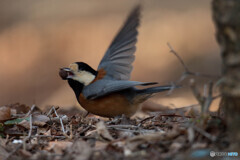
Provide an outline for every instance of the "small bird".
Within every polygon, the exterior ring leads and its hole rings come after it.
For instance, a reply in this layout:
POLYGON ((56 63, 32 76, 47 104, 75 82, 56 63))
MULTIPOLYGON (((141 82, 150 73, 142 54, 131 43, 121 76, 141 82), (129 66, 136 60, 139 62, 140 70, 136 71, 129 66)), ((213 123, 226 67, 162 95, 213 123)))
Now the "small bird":
POLYGON ((97 70, 95 70, 87 64, 83 62, 77 62, 70 64, 68 68, 60 68, 59 74, 62 79, 68 81, 68 83, 73 90, 79 103, 84 109, 93 114, 105 117, 112 117, 124 115, 130 118, 138 109, 140 104, 149 98, 155 93, 156 93, 172 89, 172 86, 159 86, 142 89, 134 88, 137 86, 145 86, 158 84, 155 82, 147 82, 129 81, 132 68, 132 63, 135 59, 135 55, 137 38, 138 33, 137 29, 140 23, 140 12, 141 8, 139 4, 132 10, 124 24, 103 57, 99 65, 97 70))

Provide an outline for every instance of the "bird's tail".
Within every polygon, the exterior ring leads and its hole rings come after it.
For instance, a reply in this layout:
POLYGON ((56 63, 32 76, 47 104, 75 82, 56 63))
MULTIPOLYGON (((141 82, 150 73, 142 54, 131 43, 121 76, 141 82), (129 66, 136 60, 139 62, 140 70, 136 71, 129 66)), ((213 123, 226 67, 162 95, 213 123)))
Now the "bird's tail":
POLYGON ((176 88, 179 88, 179 86, 165 85, 167 86, 160 86, 154 87, 143 89, 138 89, 137 91, 137 95, 134 99, 134 102, 137 103, 141 103, 149 98, 153 96, 154 92, 155 93, 161 92, 169 90, 176 88))
POLYGON ((141 95, 142 94, 152 94, 165 91, 176 88, 177 88, 179 87, 175 87, 171 85, 167 85, 165 86, 161 86, 153 87, 144 89, 140 89, 136 92, 141 95))

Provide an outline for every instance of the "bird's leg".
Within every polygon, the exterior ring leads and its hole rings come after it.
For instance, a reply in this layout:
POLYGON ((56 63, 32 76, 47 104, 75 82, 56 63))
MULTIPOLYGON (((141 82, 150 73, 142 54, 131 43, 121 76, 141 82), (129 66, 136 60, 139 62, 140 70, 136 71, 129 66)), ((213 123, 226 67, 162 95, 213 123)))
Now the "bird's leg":
POLYGON ((121 115, 116 116, 113 118, 109 118, 109 120, 108 124, 129 124, 129 122, 130 118, 123 114, 121 115))
POLYGON ((86 115, 82 116, 85 118, 89 115, 90 112, 87 111, 86 115))

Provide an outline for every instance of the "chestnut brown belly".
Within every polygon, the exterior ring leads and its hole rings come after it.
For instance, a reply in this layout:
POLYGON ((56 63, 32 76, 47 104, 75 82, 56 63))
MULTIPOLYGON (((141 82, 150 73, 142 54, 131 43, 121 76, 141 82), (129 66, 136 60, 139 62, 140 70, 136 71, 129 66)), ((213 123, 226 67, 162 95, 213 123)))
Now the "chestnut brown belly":
POLYGON ((120 115, 124 114, 129 117, 133 115, 137 110, 138 108, 138 104, 133 104, 128 101, 124 96, 120 94, 115 93, 109 95, 92 100, 89 100, 85 99, 83 95, 81 93, 79 97, 79 102, 81 106, 89 112, 99 116, 108 117, 120 116, 120 115))

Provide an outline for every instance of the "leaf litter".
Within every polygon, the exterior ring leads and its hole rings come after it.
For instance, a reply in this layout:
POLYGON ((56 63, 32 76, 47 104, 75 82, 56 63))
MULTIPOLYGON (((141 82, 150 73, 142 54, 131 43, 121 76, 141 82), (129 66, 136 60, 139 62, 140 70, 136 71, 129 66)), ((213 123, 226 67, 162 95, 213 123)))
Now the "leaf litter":
POLYGON ((15 104, 6 106, 0 107, 0 159, 3 160, 24 160, 28 159, 33 160, 38 160, 42 159, 49 160, 66 160, 70 159, 75 160, 83 160, 138 159, 180 159, 209 158, 209 153, 212 149, 216 151, 229 148, 230 144, 224 120, 217 116, 209 114, 209 116, 204 118, 197 111, 192 108, 172 109, 168 109, 157 112, 149 112, 143 117, 135 117, 130 119, 124 116, 109 119, 91 115, 86 116, 80 110, 76 112, 76 108, 65 111, 58 107, 53 107, 45 112, 42 112, 35 104, 31 107, 20 104, 15 104), (201 151, 205 154, 195 154, 201 151))

